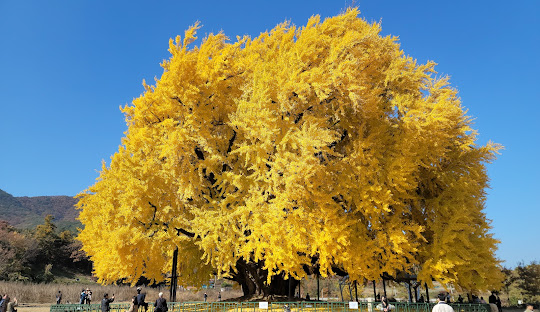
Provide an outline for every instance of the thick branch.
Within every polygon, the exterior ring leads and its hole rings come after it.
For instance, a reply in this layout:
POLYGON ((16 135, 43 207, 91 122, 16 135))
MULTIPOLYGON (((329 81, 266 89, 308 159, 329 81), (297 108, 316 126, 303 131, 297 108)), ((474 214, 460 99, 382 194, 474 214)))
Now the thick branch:
POLYGON ((180 234, 183 234, 191 238, 195 237, 195 233, 192 233, 185 230, 181 228, 175 228, 176 232, 177 230, 177 235, 180 236, 180 234))

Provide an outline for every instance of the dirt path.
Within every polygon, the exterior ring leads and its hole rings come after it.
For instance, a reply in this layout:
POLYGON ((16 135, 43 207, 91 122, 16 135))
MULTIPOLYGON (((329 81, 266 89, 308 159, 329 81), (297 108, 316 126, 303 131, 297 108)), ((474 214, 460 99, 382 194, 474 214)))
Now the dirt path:
POLYGON ((49 312, 51 304, 41 304, 25 303, 21 303, 17 308, 17 312, 49 312))

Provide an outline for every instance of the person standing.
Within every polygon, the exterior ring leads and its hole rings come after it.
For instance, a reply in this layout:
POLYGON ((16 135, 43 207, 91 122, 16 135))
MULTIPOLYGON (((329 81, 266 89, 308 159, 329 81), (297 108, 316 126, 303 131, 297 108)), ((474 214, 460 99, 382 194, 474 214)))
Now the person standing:
POLYGON ((83 288, 80 295, 80 299, 79 304, 84 304, 86 299, 86 292, 84 288, 83 288))
POLYGON ((388 304, 388 299, 384 296, 382 297, 381 306, 382 306, 381 310, 384 312, 389 312, 391 308, 390 307, 389 302, 388 304))
POLYGON ((9 301, 10 300, 8 295, 6 294, 4 294, 4 295, 0 301, 0 312, 6 312, 8 303, 9 301))
POLYGON ((104 297, 101 302, 101 312, 109 312, 110 310, 110 303, 114 301, 115 298, 114 295, 110 298, 108 297, 108 293, 106 293, 105 292, 104 297))
POLYGON ((207 294, 205 291, 204 296, 204 302, 207 302, 207 294))
POLYGON ((88 288, 87 287, 86 292, 85 303, 87 304, 91 304, 92 296, 92 291, 88 288))
POLYGON ((158 298, 154 304, 154 312, 167 312, 168 310, 166 299, 163 298, 163 294, 161 291, 158 295, 158 298))
POLYGON ((134 297, 133 295, 132 302, 132 306, 130 307, 130 311, 128 312, 138 312, 139 307, 137 299, 137 295, 135 295, 134 297))
POLYGON ((60 290, 59 290, 56 296, 56 304, 61 304, 62 296, 62 294, 60 290))
POLYGON ((16 307, 18 306, 18 302, 16 297, 14 297, 14 301, 9 301, 9 296, 7 301, 8 301, 6 309, 6 312, 14 312, 16 311, 15 308, 16 307))
POLYGON ((136 303, 136 296, 133 296, 132 301, 131 299, 130 309, 129 307, 128 312, 137 312, 138 307, 136 303))
POLYGON ((7 294, 4 294, 0 299, 0 312, 5 312, 7 305, 6 297, 7 298, 8 298, 7 294))
POLYGON ((148 309, 148 305, 145 301, 145 293, 142 293, 142 291, 141 287, 138 287, 137 290, 137 296, 136 301, 137 305, 137 309, 140 307, 144 307, 144 311, 146 312, 148 309))
POLYGON ((534 309, 532 304, 527 304, 525 312, 534 312, 534 309))
POLYGON ((440 293, 438 296, 438 303, 433 307, 432 312, 454 312, 453 308, 445 302, 447 296, 446 293, 440 293))
POLYGON ((492 291, 491 294, 488 299, 488 303, 491 304, 496 304, 496 297, 494 291, 492 291))

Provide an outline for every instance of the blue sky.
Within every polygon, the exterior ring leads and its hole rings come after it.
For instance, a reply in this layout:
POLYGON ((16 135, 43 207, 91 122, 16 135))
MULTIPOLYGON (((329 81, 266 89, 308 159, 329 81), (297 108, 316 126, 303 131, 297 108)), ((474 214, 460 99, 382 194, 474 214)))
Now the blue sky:
POLYGON ((436 68, 440 74, 450 75, 452 85, 458 89, 464 105, 475 119, 475 127, 479 132, 479 145, 491 140, 506 146, 499 158, 487 167, 491 181, 485 212, 492 223, 494 236, 501 240, 498 255, 510 267, 522 261, 540 260, 540 201, 539 164, 540 123, 538 117, 540 98, 540 1, 533 1, 349 1, 153 1, 44 1, 0 0, 0 189, 16 196, 75 195, 94 183, 103 160, 107 161, 118 148, 126 126, 120 108, 143 93, 142 79, 151 82, 163 72, 158 63, 168 58, 168 39, 180 34, 197 20, 203 23, 199 35, 222 30, 231 38, 245 34, 255 36, 285 20, 301 26, 314 14, 320 14, 323 18, 336 15, 350 5, 358 6, 362 17, 369 21, 382 21, 382 34, 399 36, 402 49, 421 63, 431 59, 439 64, 436 68))

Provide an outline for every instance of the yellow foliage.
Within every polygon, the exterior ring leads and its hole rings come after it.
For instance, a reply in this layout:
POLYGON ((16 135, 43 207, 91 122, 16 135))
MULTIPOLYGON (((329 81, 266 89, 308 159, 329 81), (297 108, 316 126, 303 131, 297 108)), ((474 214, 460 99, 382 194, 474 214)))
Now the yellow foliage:
POLYGON ((142 275, 160 282, 169 270, 173 249, 178 246, 180 283, 197 285, 213 273, 227 276, 236 270, 237 261, 262 261, 270 276, 284 272, 297 279, 306 276, 305 267, 318 266, 323 277, 339 269, 348 273, 352 280, 377 279, 385 272, 393 276, 402 271, 417 273, 420 280, 429 284, 434 279, 469 289, 495 287, 500 278, 492 273, 499 262, 493 257, 497 242, 488 232, 489 224, 482 212, 488 180, 485 167, 500 147, 495 144, 475 146, 476 133, 447 77, 435 78, 435 63, 419 64, 400 50, 396 37, 380 37, 380 25, 359 19, 357 9, 349 9, 344 14, 322 21, 316 15, 302 28, 283 23, 255 38, 245 37, 231 43, 223 33, 208 35, 199 46, 192 46, 199 23, 169 43, 171 58, 163 63, 164 73, 154 86, 145 85, 145 93, 123 108, 129 128, 116 155, 112 156, 109 168, 104 164, 98 182, 79 195, 80 219, 84 225, 79 237, 94 262, 95 273, 104 284, 126 278, 133 283, 142 275))

